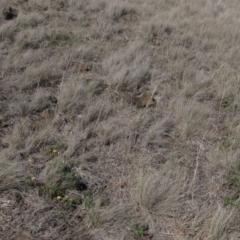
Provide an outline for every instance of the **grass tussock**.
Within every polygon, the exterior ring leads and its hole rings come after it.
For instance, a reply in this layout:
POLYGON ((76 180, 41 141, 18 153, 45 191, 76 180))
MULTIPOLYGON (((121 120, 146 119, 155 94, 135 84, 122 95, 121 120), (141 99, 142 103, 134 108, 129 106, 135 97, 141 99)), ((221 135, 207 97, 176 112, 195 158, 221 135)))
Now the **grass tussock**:
POLYGON ((8 160, 7 154, 1 154, 0 167, 1 165, 0 178, 0 192, 5 191, 11 189, 17 189, 19 190, 24 188, 25 186, 26 188, 26 176, 24 172, 24 167, 22 163, 21 162, 11 161, 8 160))
POLYGON ((139 176, 139 182, 138 184, 136 200, 139 205, 139 207, 144 209, 144 210, 148 211, 152 214, 159 214, 163 216, 171 215, 171 212, 178 203, 179 192, 186 187, 184 183, 186 182, 184 171, 176 167, 169 172, 169 166, 165 166, 161 173, 157 172, 153 173, 152 172, 145 174, 141 173, 139 176), (163 181, 162 176, 165 176, 163 181))
POLYGON ((63 113, 67 113, 68 112, 70 116, 78 114, 82 114, 81 113, 85 106, 87 101, 87 93, 85 88, 83 84, 80 79, 75 78, 74 80, 66 82, 64 82, 61 84, 59 93, 58 98, 58 111, 63 113))
POLYGON ((124 15, 126 19, 127 14, 129 16, 133 14, 136 14, 136 6, 133 5, 125 2, 115 1, 110 4, 107 10, 107 16, 111 19, 115 21, 117 21, 124 17, 124 15))
POLYGON ((133 44, 125 49, 118 51, 103 62, 103 67, 108 73, 108 83, 114 88, 118 90, 136 91, 137 90, 144 86, 146 86, 150 83, 151 77, 151 72, 149 68, 150 63, 149 58, 144 52, 139 53, 139 49, 143 47, 142 43, 137 42, 133 44))
POLYGON ((18 16, 17 20, 17 24, 23 28, 35 28, 39 26, 45 22, 46 21, 45 16, 37 12, 33 12, 27 15, 26 15, 23 13, 18 16))
POLYGON ((72 32, 69 32, 64 29, 56 29, 46 30, 45 28, 41 28, 37 30, 33 29, 28 29, 18 34, 16 42, 17 48, 19 48, 19 50, 30 49, 37 49, 43 47, 58 47, 70 45, 72 44, 74 40, 74 36, 72 32))
POLYGON ((3 217, 0 221, 2 239, 87 239, 91 240, 122 239, 166 239, 170 240, 229 239, 240 239, 239 228, 240 194, 239 129, 239 67, 240 55, 238 27, 240 6, 237 0, 227 1, 202 0, 195 2, 188 0, 176 1, 138 0, 112 1, 42 0, 16 0, 12 1, 2 0, 0 6, 0 190, 0 206, 3 217), (8 17, 6 11, 14 8, 14 14, 8 17), (15 221, 8 221, 9 217, 15 221))
POLYGON ((49 92, 46 89, 42 88, 38 88, 35 93, 31 102, 31 106, 30 107, 31 111, 37 112, 41 112, 45 109, 54 109, 57 103, 57 99, 49 92))
POLYGON ((4 41, 8 41, 13 42, 16 34, 18 30, 17 26, 15 25, 11 22, 7 23, 6 24, 1 26, 0 29, 0 38, 2 42, 4 41))
POLYGON ((62 75, 56 71, 54 72, 51 66, 51 64, 43 63, 39 66, 34 67, 36 68, 27 68, 24 73, 23 76, 22 80, 20 84, 20 88, 23 90, 30 90, 37 87, 41 87, 54 86, 60 83, 62 75))

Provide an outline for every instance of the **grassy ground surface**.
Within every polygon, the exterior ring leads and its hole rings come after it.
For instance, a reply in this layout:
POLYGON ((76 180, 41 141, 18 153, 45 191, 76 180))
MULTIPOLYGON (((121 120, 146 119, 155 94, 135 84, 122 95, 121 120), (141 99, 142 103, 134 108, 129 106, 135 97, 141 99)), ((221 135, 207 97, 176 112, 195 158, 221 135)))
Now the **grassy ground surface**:
POLYGON ((3 13, 0 17, 0 238, 23 240, 37 239, 108 240, 150 239, 159 240, 240 240, 240 85, 240 5, 238 0, 197 0, 130 0, 126 1, 108 0, 1 0, 0 8, 3 13), (7 11, 13 14, 8 18, 7 11))

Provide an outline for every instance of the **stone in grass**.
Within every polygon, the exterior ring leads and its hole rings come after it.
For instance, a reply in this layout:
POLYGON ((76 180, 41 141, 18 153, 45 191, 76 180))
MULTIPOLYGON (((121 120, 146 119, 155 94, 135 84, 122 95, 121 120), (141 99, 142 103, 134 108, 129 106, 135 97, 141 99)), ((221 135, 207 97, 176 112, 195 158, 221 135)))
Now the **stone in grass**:
POLYGON ((2 12, 3 14, 4 19, 7 20, 11 20, 18 16, 17 11, 16 9, 9 6, 7 7, 5 7, 2 12))
POLYGON ((137 106, 138 108, 151 107, 156 106, 156 101, 154 97, 153 97, 151 93, 145 92, 141 93, 137 91, 138 92, 132 92, 122 91, 121 94, 123 96, 127 103, 137 106))
POLYGON ((91 71, 92 69, 92 65, 88 64, 80 64, 79 68, 81 72, 82 71, 91 71))

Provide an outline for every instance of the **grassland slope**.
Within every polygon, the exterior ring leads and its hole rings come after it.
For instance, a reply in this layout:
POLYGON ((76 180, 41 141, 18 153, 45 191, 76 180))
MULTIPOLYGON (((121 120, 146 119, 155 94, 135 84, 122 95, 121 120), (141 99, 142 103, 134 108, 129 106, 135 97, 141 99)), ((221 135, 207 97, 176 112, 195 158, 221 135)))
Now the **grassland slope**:
POLYGON ((106 240, 123 239, 184 240, 188 239, 231 240, 240 239, 240 153, 239 149, 240 139, 240 34, 239 30, 240 16, 240 5, 238 0, 225 1, 205 0, 194 1, 186 0, 112 0, 1 0, 0 35, 0 239, 39 239, 106 240))

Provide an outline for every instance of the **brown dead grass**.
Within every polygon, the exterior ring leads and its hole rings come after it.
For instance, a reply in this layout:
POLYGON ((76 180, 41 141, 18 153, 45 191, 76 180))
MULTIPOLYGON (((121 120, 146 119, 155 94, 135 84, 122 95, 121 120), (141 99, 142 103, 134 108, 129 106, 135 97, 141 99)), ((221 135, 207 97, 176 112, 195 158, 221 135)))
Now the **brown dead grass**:
POLYGON ((142 0, 118 1, 35 0, 31 1, 18 0, 10 1, 3 0, 0 4, 1 9, 9 5, 17 9, 19 16, 9 21, 0 16, 0 209, 0 239, 84 239, 88 240, 127 239, 179 239, 212 239, 239 239, 240 207, 239 118, 239 86, 240 36, 237 30, 239 23, 239 4, 237 0, 227 1, 202 0, 195 2, 189 0, 173 1, 142 0))

